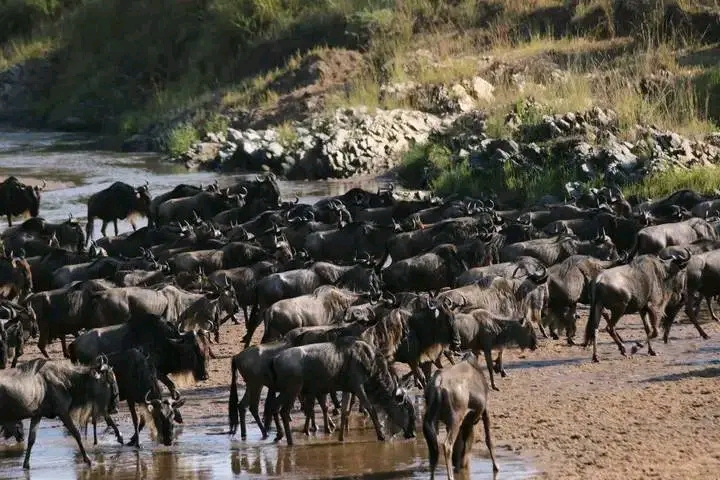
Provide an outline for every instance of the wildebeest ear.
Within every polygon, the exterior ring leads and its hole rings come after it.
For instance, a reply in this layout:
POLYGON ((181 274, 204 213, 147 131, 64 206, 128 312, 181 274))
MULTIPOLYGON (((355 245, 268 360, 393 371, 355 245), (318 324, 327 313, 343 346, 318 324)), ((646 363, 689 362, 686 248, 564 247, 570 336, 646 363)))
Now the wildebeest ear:
POLYGON ((152 403, 146 403, 146 407, 149 413, 153 413, 152 412, 154 408, 154 407, 152 403))

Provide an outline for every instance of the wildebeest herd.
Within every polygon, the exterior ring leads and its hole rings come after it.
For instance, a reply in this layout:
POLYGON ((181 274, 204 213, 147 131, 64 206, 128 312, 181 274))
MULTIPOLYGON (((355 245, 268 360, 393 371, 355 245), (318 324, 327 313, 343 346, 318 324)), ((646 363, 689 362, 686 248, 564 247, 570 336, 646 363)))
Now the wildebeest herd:
POLYGON ((616 186, 595 189, 566 201, 520 209, 501 204, 497 198, 439 198, 385 188, 373 193, 359 188, 311 204, 282 200, 277 180, 271 173, 221 188, 216 183, 205 186, 180 185, 153 199, 148 184, 136 188, 119 181, 89 197, 86 228, 73 218, 53 224, 38 216, 42 188, 26 186, 12 176, 0 184, 0 213, 8 218, 0 255, 0 309, 4 312, 0 332, 0 368, 7 368, 9 349, 13 351, 12 368, 0 374, 0 421, 5 438, 24 439, 21 420, 31 418, 24 468, 28 467, 39 419, 59 417, 77 442, 85 461, 89 463, 78 429, 103 418, 122 444, 123 439, 112 417, 120 400, 127 400, 135 428, 129 445, 140 446, 139 434, 147 419, 158 441, 170 446, 184 400, 170 375, 189 374, 198 382, 208 378, 207 363, 224 324, 245 324, 244 349, 232 358, 229 404, 230 433, 247 437, 246 410, 250 411, 264 439, 274 424, 277 439, 293 444, 289 414, 298 399, 305 417, 304 434, 316 429, 314 407, 318 402, 328 434, 335 428, 327 403, 328 395, 340 414, 339 439, 344 439, 354 398, 372 421, 379 441, 400 430, 405 438, 415 437, 416 411, 407 389, 423 388, 426 403, 422 423, 433 475, 439 458, 438 425, 442 421, 448 432, 442 446, 449 476, 467 466, 476 424, 482 419, 494 467, 487 403, 488 389, 498 389, 494 373, 504 376, 503 349, 513 345, 532 350, 538 348, 538 334, 556 340, 561 332, 569 345, 575 343, 578 304, 589 305, 590 314, 582 344, 593 347, 592 360, 597 361, 597 330, 603 316, 607 332, 625 356, 625 344, 615 327, 624 314, 639 313, 646 331, 647 353, 656 354, 651 344, 661 325, 665 343, 676 315, 683 307, 703 338, 708 338, 697 319, 703 297, 709 308, 720 291, 719 199, 683 189, 657 201, 627 200, 616 186), (48 359, 47 344, 59 338, 67 362, 41 359, 16 365, 26 342, 37 337, 38 350, 48 359), (94 239, 93 220, 114 224, 115 236, 94 239), (118 236, 117 219, 130 219, 133 231, 118 236), (409 373, 401 377, 394 368, 397 362, 409 365, 409 373), (12 217, 29 212, 30 218, 13 227, 12 217), (263 326, 261 343, 250 346, 258 327, 263 326), (263 387, 268 389, 262 419, 259 409, 263 387), (134 217, 147 217, 149 226, 137 228, 134 217), (479 360, 482 354, 490 378, 489 386, 479 360), (245 388, 241 398, 237 390, 241 377, 245 388), (170 391, 165 398, 159 382, 170 391))

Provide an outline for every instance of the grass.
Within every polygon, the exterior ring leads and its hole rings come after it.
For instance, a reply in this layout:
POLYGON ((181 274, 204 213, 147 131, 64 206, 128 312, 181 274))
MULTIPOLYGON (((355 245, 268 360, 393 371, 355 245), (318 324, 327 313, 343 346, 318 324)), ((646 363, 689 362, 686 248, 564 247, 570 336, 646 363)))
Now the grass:
POLYGON ((198 141, 200 137, 198 131, 191 125, 185 124, 178 126, 169 131, 166 142, 166 148, 169 153, 174 156, 180 155, 186 152, 194 142, 198 141))
POLYGON ((701 166, 690 169, 683 169, 677 168, 668 170, 657 174, 641 182, 624 187, 623 190, 626 196, 632 195, 636 195, 642 198, 658 198, 669 194, 680 189, 689 188, 701 193, 712 193, 719 188, 720 182, 720 167, 712 165, 710 166, 701 166))
MULTIPOLYGON (((160 124, 166 127, 168 151, 179 151, 208 132, 225 130, 232 113, 271 110, 284 95, 278 80, 292 77, 307 56, 337 47, 361 51, 366 63, 361 73, 347 80, 342 88, 326 93, 323 104, 329 109, 359 105, 375 108, 413 107, 413 99, 383 95, 383 85, 402 82, 425 84, 450 84, 485 75, 483 55, 512 65, 539 64, 548 59, 561 63, 564 77, 529 78, 522 88, 510 81, 495 82, 495 101, 478 105, 487 111, 488 134, 508 138, 519 135, 504 124, 507 114, 534 99, 539 108, 517 112, 525 124, 534 124, 546 113, 584 110, 595 104, 616 109, 624 136, 637 123, 649 123, 683 133, 705 133, 720 120, 720 68, 705 70, 677 64, 677 48, 693 48, 697 38, 663 30, 662 11, 648 11, 636 31, 624 33, 612 0, 583 1, 565 18, 564 0, 457 0, 453 2, 426 0, 205 0, 201 2, 161 0, 6 0, 13 7, 0 14, 0 71, 33 58, 52 56, 56 59, 57 78, 34 107, 51 126, 68 117, 81 118, 89 128, 127 136, 160 124), (638 90, 639 81, 662 67, 675 75, 673 82, 649 97, 638 90), (593 23, 599 10, 608 28, 577 30, 583 21, 593 23)), ((436 175, 439 188, 448 188, 471 174, 460 165, 436 175)), ((689 12, 718 7, 716 0, 682 0, 679 4, 689 12)), ((547 172, 546 184, 557 184, 567 172, 547 172)), ((426 152, 436 164, 442 155, 435 150, 426 152)), ((291 137, 288 124, 282 126, 283 136, 291 137)))

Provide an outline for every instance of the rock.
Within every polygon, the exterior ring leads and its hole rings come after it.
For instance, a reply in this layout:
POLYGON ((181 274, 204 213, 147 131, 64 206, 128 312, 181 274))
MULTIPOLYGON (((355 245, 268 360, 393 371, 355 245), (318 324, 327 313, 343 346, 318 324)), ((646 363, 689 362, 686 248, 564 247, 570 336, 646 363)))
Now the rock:
POLYGON ((487 81, 481 77, 478 76, 472 79, 472 90, 474 95, 476 99, 489 102, 494 100, 494 86, 487 81))
POLYGON ((124 152, 147 152, 153 150, 154 142, 153 138, 147 135, 141 134, 136 134, 123 141, 120 149, 124 152))

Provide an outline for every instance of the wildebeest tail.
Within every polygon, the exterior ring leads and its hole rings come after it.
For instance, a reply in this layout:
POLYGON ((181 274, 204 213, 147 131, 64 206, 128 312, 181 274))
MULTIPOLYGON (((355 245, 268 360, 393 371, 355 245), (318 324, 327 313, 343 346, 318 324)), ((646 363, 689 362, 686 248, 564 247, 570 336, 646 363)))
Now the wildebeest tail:
POLYGON ((434 469, 438 462, 439 456, 439 447, 435 425, 441 404, 441 391, 435 387, 436 376, 433 376, 426 386, 424 394, 426 403, 426 410, 423 419, 423 433, 428 446, 431 469, 434 469))
POLYGON ((239 422, 239 414, 238 410, 239 404, 238 397, 237 374, 238 370, 235 357, 232 358, 231 365, 231 376, 230 395, 228 403, 229 427, 231 435, 236 432, 239 422))
POLYGON ((588 346, 590 342, 595 340, 597 330, 599 326, 603 306, 601 301, 598 297, 597 284, 593 281, 590 287, 590 313, 586 326, 584 342, 584 346, 588 346))

